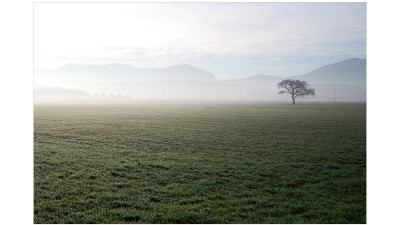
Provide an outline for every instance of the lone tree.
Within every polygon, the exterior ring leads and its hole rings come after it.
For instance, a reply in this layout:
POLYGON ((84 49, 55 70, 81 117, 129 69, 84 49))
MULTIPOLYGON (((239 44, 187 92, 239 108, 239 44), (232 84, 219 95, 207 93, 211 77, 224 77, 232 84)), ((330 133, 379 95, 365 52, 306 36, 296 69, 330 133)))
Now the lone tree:
POLYGON ((291 79, 286 79, 288 80, 284 80, 277 84, 278 88, 283 88, 284 90, 279 91, 278 95, 279 94, 290 94, 292 98, 293 104, 295 104, 295 99, 298 97, 303 97, 308 96, 310 95, 314 97, 315 95, 315 89, 313 88, 309 88, 309 86, 306 81, 295 80, 291 79))

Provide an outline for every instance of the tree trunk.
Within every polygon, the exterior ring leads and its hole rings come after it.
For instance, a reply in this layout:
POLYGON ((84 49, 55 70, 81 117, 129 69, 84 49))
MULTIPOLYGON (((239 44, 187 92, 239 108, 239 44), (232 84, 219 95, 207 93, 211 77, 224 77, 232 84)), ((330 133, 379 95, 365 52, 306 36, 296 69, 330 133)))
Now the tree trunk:
POLYGON ((295 104, 295 97, 292 97, 293 104, 295 104))

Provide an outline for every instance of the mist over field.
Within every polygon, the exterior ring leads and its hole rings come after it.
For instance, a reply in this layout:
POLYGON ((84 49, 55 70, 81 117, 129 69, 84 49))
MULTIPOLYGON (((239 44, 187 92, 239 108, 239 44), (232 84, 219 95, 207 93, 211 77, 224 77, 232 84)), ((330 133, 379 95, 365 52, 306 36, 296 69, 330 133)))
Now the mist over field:
POLYGON ((277 83, 285 79, 297 79, 307 81, 316 91, 316 96, 302 99, 304 101, 366 101, 366 60, 353 58, 319 68, 302 75, 286 77, 258 74, 239 79, 217 79, 212 72, 190 65, 180 65, 164 68, 137 68, 124 64, 88 65, 69 64, 57 69, 35 69, 35 102, 39 102, 112 101, 147 100, 209 100, 250 101, 278 101, 287 100, 288 96, 278 95, 277 83))

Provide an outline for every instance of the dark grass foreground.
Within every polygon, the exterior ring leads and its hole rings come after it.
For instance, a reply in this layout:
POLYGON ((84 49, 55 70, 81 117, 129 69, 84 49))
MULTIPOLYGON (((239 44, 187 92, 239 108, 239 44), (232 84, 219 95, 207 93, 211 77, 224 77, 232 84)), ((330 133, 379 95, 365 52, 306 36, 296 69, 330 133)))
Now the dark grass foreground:
POLYGON ((110 106, 35 106, 34 117, 34 223, 366 223, 366 104, 301 104, 297 105, 265 104, 215 104, 153 104, 110 106))

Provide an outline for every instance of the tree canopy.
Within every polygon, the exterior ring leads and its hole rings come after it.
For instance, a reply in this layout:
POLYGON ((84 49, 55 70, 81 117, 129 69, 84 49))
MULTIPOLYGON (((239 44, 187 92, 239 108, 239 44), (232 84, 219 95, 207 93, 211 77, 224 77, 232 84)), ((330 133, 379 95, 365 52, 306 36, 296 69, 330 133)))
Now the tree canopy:
POLYGON ((291 95, 293 104, 295 104, 295 99, 298 97, 313 96, 314 98, 315 94, 315 90, 314 88, 310 88, 306 81, 295 80, 291 79, 286 79, 277 84, 277 85, 279 89, 283 89, 278 92, 278 94, 289 94, 291 95))

